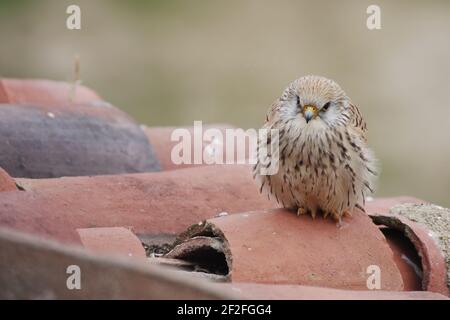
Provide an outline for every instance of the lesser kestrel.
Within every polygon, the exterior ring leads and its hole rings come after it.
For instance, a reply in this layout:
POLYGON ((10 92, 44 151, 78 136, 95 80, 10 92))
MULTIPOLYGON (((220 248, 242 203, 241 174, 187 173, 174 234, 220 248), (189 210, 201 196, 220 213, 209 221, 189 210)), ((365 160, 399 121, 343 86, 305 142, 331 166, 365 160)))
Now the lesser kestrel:
MULTIPOLYGON (((279 159, 271 159, 272 155, 269 151, 263 160, 258 154, 258 160, 254 168, 254 176, 262 192, 274 196, 279 203, 287 208, 296 208, 298 214, 308 213, 315 217, 317 213, 322 213, 324 217, 331 216, 340 223, 342 217, 352 212, 356 208, 364 211, 365 199, 368 194, 373 192, 376 173, 376 161, 372 152, 367 145, 366 124, 359 110, 335 81, 318 76, 305 76, 294 81, 286 88, 281 97, 274 102, 267 114, 267 118, 263 128, 278 130, 279 144, 279 159), (260 174, 264 165, 278 160, 278 170, 275 174, 267 175, 260 174)), ((258 152, 270 143, 270 139, 258 141, 258 152)))

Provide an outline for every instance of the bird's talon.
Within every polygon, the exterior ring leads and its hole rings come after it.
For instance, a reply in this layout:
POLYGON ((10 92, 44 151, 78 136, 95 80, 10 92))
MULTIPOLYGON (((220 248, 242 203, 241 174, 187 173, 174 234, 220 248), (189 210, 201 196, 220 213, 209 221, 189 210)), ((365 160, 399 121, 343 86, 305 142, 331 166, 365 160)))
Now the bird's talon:
POLYGON ((336 222, 340 222, 341 220, 342 215, 339 214, 335 212, 333 212, 332 215, 333 220, 336 222))
POLYGON ((297 210, 297 216, 303 215, 307 212, 306 211, 303 207, 299 207, 297 210))

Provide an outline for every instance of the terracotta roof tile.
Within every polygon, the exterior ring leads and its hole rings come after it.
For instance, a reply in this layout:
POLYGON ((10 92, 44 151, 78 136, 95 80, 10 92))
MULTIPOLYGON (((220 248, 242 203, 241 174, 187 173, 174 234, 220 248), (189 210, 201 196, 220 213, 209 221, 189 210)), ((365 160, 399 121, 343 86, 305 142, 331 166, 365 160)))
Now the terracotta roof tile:
POLYGON ((418 291, 411 291, 407 292, 403 291, 357 290, 346 290, 320 287, 316 287, 296 285, 278 285, 250 283, 227 283, 215 285, 228 293, 235 295, 241 299, 264 300, 282 299, 283 300, 448 300, 448 297, 434 292, 418 291))
POLYGON ((0 166, 0 192, 11 191, 16 191, 18 190, 16 185, 14 181, 5 170, 3 170, 0 166))
POLYGON ((66 83, 41 80, 28 80, 0 79, 0 151, 0 165, 13 177, 44 178, 87 175, 145 172, 159 170, 159 165, 146 136, 140 127, 125 113, 99 98, 94 91, 79 85, 73 92, 73 85, 66 83))
POLYGON ((141 242, 131 230, 123 227, 112 227, 106 228, 85 228, 77 229, 79 236, 84 247, 90 251, 102 254, 110 254, 119 255, 132 258, 146 258, 146 254, 141 242))
MULTIPOLYGON (((366 203, 366 214, 356 212, 339 228, 330 220, 312 219, 279 207, 259 194, 247 165, 173 165, 170 152, 177 141, 171 141, 172 127, 149 128, 137 125, 128 115, 104 101, 91 89, 66 83, 38 80, 0 79, 0 174, 0 281, 5 289, 0 292, 0 298, 148 298, 153 299, 176 298, 192 299, 215 298, 288 299, 442 299, 447 294, 445 260, 428 227, 391 211, 392 206, 404 203, 421 204, 422 200, 406 197, 376 199, 366 203), (83 291, 67 291, 65 268, 70 264, 80 265, 84 275, 83 291), (380 267, 382 291, 367 289, 368 266, 380 267), (25 179, 61 176, 74 176, 54 179, 25 179), (232 281, 228 283, 211 283, 211 281, 232 281), (167 171, 150 173, 160 168, 167 171)), ((203 128, 218 128, 223 133, 231 126, 215 124, 203 128)))
POLYGON ((357 212, 346 222, 347 226, 339 228, 331 220, 313 219, 308 216, 297 216, 294 212, 281 209, 275 210, 250 212, 211 219, 201 225, 194 225, 180 238, 182 248, 187 239, 188 250, 180 250, 175 257, 182 259, 191 255, 196 251, 202 251, 202 248, 192 248, 188 239, 195 239, 200 235, 208 234, 212 237, 222 237, 223 247, 232 281, 239 282, 282 284, 301 284, 301 285, 363 290, 367 290, 368 268, 374 265, 381 269, 381 290, 403 291, 403 281, 390 249, 382 233, 367 215, 357 212))
POLYGON ((442 252, 428 230, 424 226, 414 222, 404 217, 398 215, 386 213, 379 213, 371 215, 376 223, 388 226, 393 229, 401 231, 412 243, 421 259, 421 267, 423 271, 422 289, 439 293, 449 295, 449 290, 447 286, 446 275, 446 270, 445 259, 442 252))
POLYGON ((222 212, 234 213, 256 209, 263 209, 275 206, 259 194, 247 166, 232 166, 209 166, 154 173, 85 177, 70 177, 55 179, 15 179, 27 191, 14 193, 0 193, 0 217, 3 225, 28 232, 58 239, 67 242, 80 242, 75 230, 79 228, 100 227, 132 227, 136 234, 179 233, 193 223, 213 217, 222 212))
POLYGON ((36 79, 8 79, 4 78, 0 80, 0 103, 7 104, 33 105, 52 106, 58 106, 78 103, 80 104, 89 103, 102 100, 96 92, 82 85, 77 85, 75 88, 73 84, 64 82, 36 79))
MULTIPOLYGON (((147 135, 151 144, 153 147, 163 170, 170 170, 204 165, 206 164, 194 164, 194 128, 192 127, 179 128, 175 127, 149 127, 143 126, 144 131, 147 135), (174 164, 171 158, 172 149, 181 142, 178 140, 172 141, 171 136, 175 129, 180 129, 187 130, 190 134, 192 138, 191 145, 191 151, 190 164, 174 164)), ((226 129, 234 128, 233 126, 226 124, 213 124, 209 125, 203 125, 203 131, 210 129, 220 130, 224 140, 225 145, 224 149, 226 153, 223 155, 224 163, 227 158, 227 152, 226 143, 228 143, 226 137, 226 129)), ((229 155, 236 159, 240 156, 236 149, 239 144, 237 143, 243 143, 248 142, 243 134, 237 138, 235 138, 233 154, 229 155)), ((202 145, 202 153, 209 145, 206 141, 202 145)), ((243 155, 246 160, 249 156, 248 153, 243 155)), ((203 132, 201 132, 202 136, 203 138, 203 132)))
POLYGON ((96 255, 76 247, 72 247, 14 231, 0 228, 0 282, 2 286, 0 293, 0 299, 208 299, 229 298, 233 296, 214 287, 205 282, 156 265, 150 264, 138 259, 133 259, 117 256, 96 255), (74 277, 77 271, 80 276, 80 290, 76 290, 77 283, 74 277))

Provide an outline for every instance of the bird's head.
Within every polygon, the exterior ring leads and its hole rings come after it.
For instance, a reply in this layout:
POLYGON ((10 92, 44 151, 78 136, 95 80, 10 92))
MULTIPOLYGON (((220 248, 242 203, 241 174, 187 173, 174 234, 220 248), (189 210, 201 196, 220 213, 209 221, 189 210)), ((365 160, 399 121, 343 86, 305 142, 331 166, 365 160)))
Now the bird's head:
POLYGON ((296 125, 302 127, 308 126, 317 128, 322 127, 334 127, 346 124, 349 118, 347 110, 351 102, 345 93, 336 82, 326 78, 318 76, 304 76, 294 81, 288 86, 279 100, 277 111, 280 118, 291 121, 295 121, 296 125))

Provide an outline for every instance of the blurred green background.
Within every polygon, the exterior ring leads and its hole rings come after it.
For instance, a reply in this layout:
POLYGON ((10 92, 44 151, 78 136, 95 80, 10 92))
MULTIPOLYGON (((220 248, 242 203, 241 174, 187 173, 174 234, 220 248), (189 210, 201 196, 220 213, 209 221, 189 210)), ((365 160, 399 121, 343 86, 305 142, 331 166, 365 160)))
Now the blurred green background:
POLYGON ((258 127, 262 124, 266 110, 289 82, 302 75, 319 74, 336 80, 361 109, 368 123, 370 143, 381 162, 382 170, 377 195, 412 195, 444 205, 450 206, 450 27, 450 1, 237 1, 211 0, 195 1, 43 0, 1 0, 0 5, 0 75, 4 77, 71 79, 74 55, 79 53, 81 61, 81 76, 83 83, 95 89, 102 97, 131 114, 137 121, 152 126, 175 125, 191 125, 195 121, 230 123, 245 128, 258 127), (66 7, 71 4, 81 5, 82 14, 82 31, 66 30, 66 7), (381 6, 382 30, 370 31, 366 28, 366 9, 371 3, 381 6))

